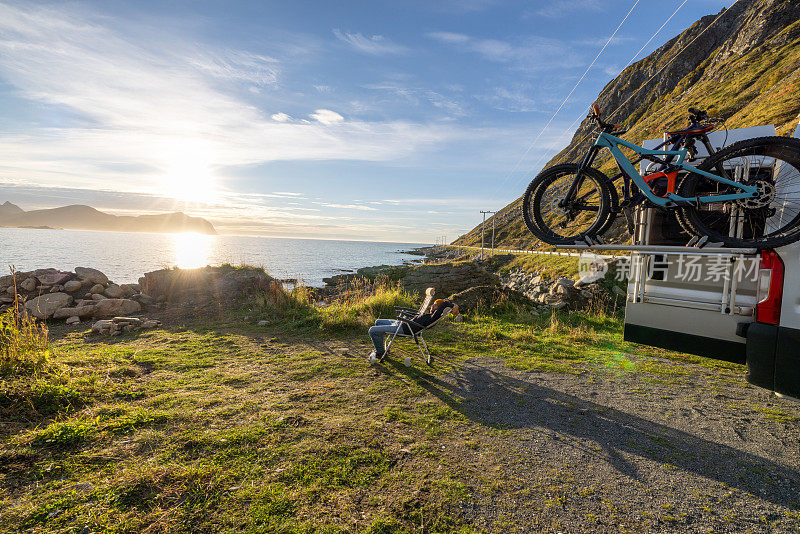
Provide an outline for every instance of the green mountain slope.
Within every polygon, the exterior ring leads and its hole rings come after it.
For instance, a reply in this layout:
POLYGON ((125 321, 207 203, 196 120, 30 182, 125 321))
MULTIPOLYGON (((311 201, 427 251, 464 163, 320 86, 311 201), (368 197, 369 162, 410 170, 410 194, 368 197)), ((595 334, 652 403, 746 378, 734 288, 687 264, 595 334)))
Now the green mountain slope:
MULTIPOLYGON (((800 5, 797 0, 740 0, 728 10, 702 18, 647 57, 627 68, 601 91, 596 100, 605 114, 617 110, 608 122, 624 123, 630 129, 624 138, 636 143, 661 136, 664 131, 686 125, 687 107, 694 106, 709 110, 711 115, 726 119, 726 126, 731 129, 764 124, 775 124, 779 135, 791 135, 800 117, 800 5)), ((521 197, 495 214, 496 246, 516 248, 548 248, 527 231, 521 215, 521 197)), ((596 138, 590 120, 584 120, 567 146, 546 165, 578 160, 596 138)), ((455 240, 454 244, 480 245, 481 225, 455 240)), ((616 174, 612 162, 607 159, 597 162, 608 175, 616 174)), ((624 235, 620 220, 610 233, 624 235)))

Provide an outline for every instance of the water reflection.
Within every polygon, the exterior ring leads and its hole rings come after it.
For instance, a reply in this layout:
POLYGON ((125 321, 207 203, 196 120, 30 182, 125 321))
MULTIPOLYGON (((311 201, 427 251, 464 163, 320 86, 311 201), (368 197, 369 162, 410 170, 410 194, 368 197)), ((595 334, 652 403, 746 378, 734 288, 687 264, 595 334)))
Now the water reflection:
POLYGON ((207 266, 214 236, 201 234, 189 233, 173 234, 174 244, 174 262, 177 267, 182 268, 195 268, 207 266))

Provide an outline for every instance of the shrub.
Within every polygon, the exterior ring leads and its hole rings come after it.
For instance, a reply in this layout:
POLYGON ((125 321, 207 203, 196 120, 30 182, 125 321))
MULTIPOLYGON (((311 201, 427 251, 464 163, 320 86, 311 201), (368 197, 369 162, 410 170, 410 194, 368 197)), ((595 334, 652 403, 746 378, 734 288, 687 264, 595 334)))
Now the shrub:
POLYGON ((20 301, 15 301, 12 307, 0 315, 0 377, 11 373, 15 374, 37 372, 43 368, 48 354, 48 331, 46 325, 39 323, 23 311, 20 301))

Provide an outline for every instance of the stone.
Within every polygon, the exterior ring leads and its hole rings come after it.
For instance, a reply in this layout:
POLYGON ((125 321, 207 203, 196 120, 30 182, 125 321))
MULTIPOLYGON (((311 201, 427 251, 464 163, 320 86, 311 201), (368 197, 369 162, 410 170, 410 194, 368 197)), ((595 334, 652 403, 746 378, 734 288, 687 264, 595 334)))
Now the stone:
POLYGON ((151 305, 156 301, 152 297, 144 293, 140 293, 130 297, 137 302, 144 306, 151 305))
POLYGON ((56 310, 68 306, 73 300, 71 296, 65 293, 49 293, 30 300, 25 303, 25 308, 28 313, 40 319, 46 319, 51 317, 56 310))
POLYGON ((68 281, 74 276, 72 272, 56 271, 56 270, 41 274, 36 277, 42 285, 49 285, 51 286, 60 285, 68 281))
POLYGON ((95 284, 101 284, 105 286, 109 281, 106 275, 100 271, 96 269, 83 267, 75 267, 75 273, 80 279, 87 280, 95 284))
POLYGON ((71 325, 80 323, 80 318, 77 316, 71 316, 66 319, 66 324, 71 325))
POLYGON ((155 328, 161 326, 161 322, 156 320, 148 319, 142 322, 141 326, 146 329, 155 328))
POLYGON ((6 295, 0 295, 0 303, 8 304, 9 303, 13 303, 15 299, 14 296, 5 294, 6 295))
POLYGON ((36 278, 30 277, 21 282, 19 286, 22 290, 29 291, 34 291, 36 287, 36 278))
POLYGON ((96 317, 111 317, 127 315, 141 311, 141 306, 138 302, 128 299, 107 299, 98 301, 95 306, 94 315, 96 317))
POLYGON ((15 294, 15 288, 12 284, 12 286, 10 286, 6 289, 6 293, 13 295, 15 294))
POLYGON ((124 292, 125 296, 129 297, 141 292, 141 286, 138 284, 123 284, 120 286, 124 292))
POLYGON ((261 320, 256 324, 259 326, 266 326, 270 324, 270 321, 266 320, 261 320))
POLYGON ((115 299, 121 298, 125 296, 125 290, 118 285, 114 284, 109 284, 105 289, 103 293, 106 296, 110 298, 115 299))
POLYGON ((74 317, 84 318, 93 315, 95 306, 93 305, 85 305, 81 306, 60 308, 54 312, 52 317, 55 319, 60 319, 74 317))
POLYGON ((108 299, 104 295, 97 293, 99 294, 93 294, 91 297, 94 302, 97 302, 108 299))
POLYGON ((563 301, 557 301, 549 305, 554 309, 559 310, 567 306, 567 303, 563 301))
POLYGON ((64 283, 63 287, 64 291, 69 293, 77 291, 81 289, 83 285, 80 281, 76 280, 71 280, 64 283))
POLYGON ((105 286, 101 284, 95 284, 90 288, 89 293, 94 294, 101 294, 105 290, 105 286))
POLYGON ((100 333, 104 330, 110 330, 114 325, 113 320, 100 320, 95 322, 92 326, 92 332, 96 332, 100 333))

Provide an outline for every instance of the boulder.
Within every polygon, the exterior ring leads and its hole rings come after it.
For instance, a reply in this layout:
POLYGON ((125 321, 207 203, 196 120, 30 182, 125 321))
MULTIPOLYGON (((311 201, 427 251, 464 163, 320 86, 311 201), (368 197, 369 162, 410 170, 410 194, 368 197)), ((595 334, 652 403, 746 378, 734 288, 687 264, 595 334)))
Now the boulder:
POLYGON ((76 316, 71 316, 66 319, 66 324, 71 325, 80 323, 80 318, 76 316))
POLYGON ((273 279, 261 269, 250 267, 208 267, 196 269, 166 269, 145 273, 144 282, 141 286, 142 291, 157 301, 177 302, 217 300, 228 303, 234 302, 269 289, 273 279))
POLYGON ((22 290, 30 292, 35 290, 37 281, 35 277, 30 277, 21 282, 19 286, 22 290))
POLYGON ((108 298, 99 293, 95 294, 93 294, 92 293, 91 298, 94 302, 98 302, 106 299, 108 298))
POLYGON ((30 300, 25 303, 25 308, 28 313, 40 319, 46 319, 52 316, 55 311, 61 308, 68 306, 73 300, 71 296, 65 293, 49 293, 30 300))
POLYGON ((70 293, 80 290, 83 286, 82 281, 75 280, 71 280, 64 283, 63 290, 70 293))
POLYGON ((95 306, 93 305, 85 305, 81 306, 60 308, 53 313, 52 317, 55 319, 61 319, 75 317, 83 318, 93 315, 95 306))
POLYGON ((90 288, 89 293, 92 294, 101 294, 104 292, 105 288, 106 287, 101 284, 95 284, 90 288))
POLYGON ((128 299, 105 299, 97 302, 95 306, 94 313, 94 317, 108 317, 123 316, 141 311, 141 307, 138 302, 128 299))
POLYGON ((61 271, 54 270, 52 271, 37 275, 36 279, 37 278, 42 285, 46 285, 53 286, 63 284, 69 280, 74 276, 73 273, 61 271))
POLYGON ((125 296, 125 290, 118 285, 114 284, 110 284, 105 289, 103 293, 106 296, 113 299, 121 298, 125 296))
POLYGON ((79 278, 83 280, 87 280, 95 284, 101 284, 105 286, 109 281, 106 275, 100 271, 96 269, 83 267, 75 267, 75 273, 79 278))
POLYGON ((151 305, 156 301, 152 297, 144 293, 139 293, 132 296, 131 299, 136 301, 140 303, 141 305, 146 306, 151 305))
POLYGON ((139 284, 123 284, 120 286, 123 290, 125 295, 129 297, 141 292, 141 288, 139 284))

